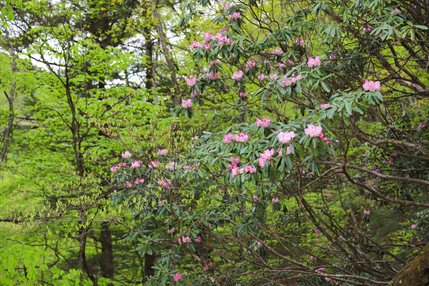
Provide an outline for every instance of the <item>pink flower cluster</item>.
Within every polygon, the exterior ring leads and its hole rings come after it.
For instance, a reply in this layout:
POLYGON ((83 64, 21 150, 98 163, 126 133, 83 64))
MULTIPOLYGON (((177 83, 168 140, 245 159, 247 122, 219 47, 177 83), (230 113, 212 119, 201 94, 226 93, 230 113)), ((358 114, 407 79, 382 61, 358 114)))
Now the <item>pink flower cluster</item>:
POLYGON ((370 211, 365 210, 363 211, 364 215, 370 215, 370 211))
MULTIPOLYGON (((281 148, 277 149, 278 155, 280 157, 282 157, 283 148, 279 149, 281 148)), ((287 147, 286 151, 286 155, 287 155, 291 154, 291 150, 290 147, 287 147)))
POLYGON ((139 161, 134 161, 131 166, 131 168, 137 168, 141 166, 142 162, 143 161, 137 160, 139 161))
POLYGON ((197 97, 198 96, 202 94, 197 94, 197 93, 196 89, 192 94, 191 92, 191 98, 197 97))
POLYGON ((228 15, 229 19, 236 19, 240 18, 241 14, 240 16, 240 12, 236 12, 231 15, 228 15))
POLYGON ((376 91, 381 89, 381 86, 379 81, 368 81, 368 79, 366 79, 365 82, 362 87, 366 91, 376 92, 376 91))
POLYGON ((259 81, 263 81, 265 79, 265 75, 261 74, 259 75, 257 76, 259 77, 257 77, 259 81))
POLYGON ((182 278, 183 274, 180 273, 176 273, 174 277, 173 276, 174 281, 178 281, 182 278))
POLYGON ((156 168, 159 163, 160 165, 160 162, 158 161, 151 161, 148 165, 149 168, 152 169, 156 168))
POLYGON ((258 159, 260 167, 263 168, 265 167, 265 163, 268 159, 269 162, 270 160, 274 154, 274 149, 269 150, 268 148, 267 150, 263 151, 265 152, 260 154, 260 158, 258 159))
POLYGON ((210 43, 203 44, 199 42, 195 41, 193 41, 193 42, 190 46, 191 49, 204 48, 206 50, 210 49, 212 47, 210 43))
POLYGON ((187 243, 191 242, 191 239, 188 237, 181 236, 183 237, 180 238, 179 236, 178 240, 179 244, 183 243, 187 243))
POLYGON ((327 108, 332 106, 328 103, 329 104, 321 104, 321 107, 322 109, 327 108))
POLYGON ((220 71, 219 71, 215 73, 214 74, 212 70, 208 75, 208 78, 211 80, 215 80, 219 79, 220 73, 220 71))
POLYGON ((133 155, 128 151, 126 151, 122 154, 120 155, 124 158, 129 158, 133 155))
POLYGON ((196 83, 196 78, 192 76, 191 75, 189 79, 186 79, 187 85, 191 87, 195 85, 196 83))
POLYGON ((227 2, 224 7, 224 11, 228 10, 231 6, 228 2, 227 2))
POLYGON ((273 198, 272 201, 272 203, 278 203, 279 202, 279 198, 273 198))
POLYGON ((305 134, 311 137, 320 137, 320 136, 322 133, 322 127, 320 126, 316 126, 312 124, 308 124, 306 129, 305 130, 305 134))
POLYGON ((391 11, 391 15, 393 15, 401 13, 401 10, 399 8, 395 8, 393 9, 395 10, 391 11))
POLYGON ((296 137, 296 136, 294 132, 295 131, 285 132, 280 131, 277 137, 281 143, 285 144, 289 143, 292 139, 296 137))
POLYGON ((257 244, 259 248, 263 247, 263 243, 262 243, 258 241, 257 244))
POLYGON ((256 123, 258 127, 262 127, 266 128, 270 126, 270 119, 266 118, 263 118, 261 121, 258 117, 256 120, 256 123))
POLYGON ((270 74, 270 80, 278 80, 279 78, 280 77, 276 74, 272 74, 271 76, 270 74))
POLYGON ((235 80, 240 79, 242 78, 244 73, 242 72, 244 71, 238 70, 240 71, 236 71, 232 76, 232 79, 235 80))
POLYGON ((214 60, 216 61, 210 61, 209 66, 210 64, 210 66, 219 64, 219 60, 214 60))
POLYGON ((169 151, 166 149, 158 149, 158 153, 159 155, 163 155, 167 153, 169 151))
POLYGON ((162 187, 167 188, 170 186, 171 186, 171 180, 169 179, 159 179, 157 183, 162 186, 162 187))
POLYGON ((256 62, 254 60, 250 60, 250 61, 246 63, 246 70, 249 70, 255 67, 256 66, 256 62))
POLYGON ((239 96, 242 97, 247 97, 248 96, 248 92, 240 92, 239 96))
POLYGON ((363 33, 370 33, 372 30, 372 28, 370 27, 364 27, 362 30, 363 33))
POLYGON ((188 108, 192 107, 193 103, 192 105, 192 99, 190 99, 186 100, 182 99, 182 107, 184 108, 188 108))
POLYGON ((321 64, 321 62, 319 56, 317 56, 313 59, 311 56, 308 60, 308 61, 307 65, 311 68, 318 66, 322 65, 321 64))
POLYGON ((207 270, 214 265, 213 264, 211 261, 208 265, 206 262, 204 268, 207 270))
POLYGON ((251 166, 246 166, 240 169, 237 166, 237 164, 232 165, 234 166, 228 165, 228 169, 231 169, 232 171, 232 177, 236 178, 235 177, 239 174, 250 173, 256 173, 256 168, 255 168, 251 166))
POLYGON ((279 63, 278 63, 277 66, 280 70, 281 69, 287 66, 285 65, 287 64, 279 63))
POLYGON ((242 132, 238 135, 231 133, 229 133, 223 137, 223 141, 228 144, 232 143, 234 141, 238 143, 243 143, 248 141, 249 137, 248 135, 242 132))
POLYGON ((297 38, 295 42, 297 46, 303 46, 305 42, 304 39, 300 38, 297 38))
POLYGON ((282 55, 283 53, 283 51, 279 48, 280 49, 276 49, 274 48, 273 50, 273 54, 276 55, 282 55))
POLYGON ((144 179, 142 179, 136 178, 135 184, 139 184, 144 182, 144 179))
MULTIPOLYGON (((282 81, 283 87, 285 87, 289 86, 298 81, 302 79, 302 76, 300 75, 296 76, 295 77, 293 73, 292 76, 291 75, 290 80, 286 81, 282 81)), ((283 78, 287 78, 285 74, 283 77, 283 78)))

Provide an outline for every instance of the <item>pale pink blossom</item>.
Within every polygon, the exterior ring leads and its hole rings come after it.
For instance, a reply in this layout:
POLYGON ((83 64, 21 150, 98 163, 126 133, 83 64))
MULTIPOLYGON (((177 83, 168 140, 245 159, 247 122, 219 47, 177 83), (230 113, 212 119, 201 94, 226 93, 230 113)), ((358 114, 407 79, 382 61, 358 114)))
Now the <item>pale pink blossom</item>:
POLYGON ((230 133, 226 134, 223 138, 224 143, 229 144, 233 142, 234 135, 233 133, 230 133))
POLYGON ((170 229, 167 229, 167 232, 170 233, 174 233, 175 232, 175 228, 174 227, 170 229))
POLYGON ((197 93, 196 89, 192 94, 191 92, 191 98, 197 97, 198 96, 202 94, 197 94, 197 93))
POLYGON ((208 42, 213 39, 213 34, 208 32, 207 31, 204 35, 204 41, 207 42, 208 42))
POLYGON ((229 19, 236 19, 240 18, 241 14, 240 16, 240 12, 236 12, 231 15, 228 15, 229 19))
POLYGON ((261 153, 260 156, 259 160, 258 160, 261 167, 262 168, 266 167, 265 166, 265 162, 270 160, 274 154, 274 149, 268 150, 270 149, 268 149, 263 152, 265 153, 261 153))
POLYGON ((263 81, 265 79, 265 75, 261 74, 259 75, 257 76, 259 77, 257 77, 259 81, 263 81))
POLYGON ((297 38, 295 42, 297 46, 303 46, 305 42, 304 39, 300 38, 297 38))
POLYGON ((215 80, 219 79, 220 73, 220 71, 219 71, 215 73, 214 74, 212 70, 210 73, 209 71, 208 78, 211 80, 215 80))
POLYGON ((135 184, 139 184, 144 182, 144 179, 142 179, 136 178, 135 184))
POLYGON ((327 281, 331 281, 332 279, 328 277, 325 277, 323 278, 327 281))
POLYGON ((271 122, 270 123, 270 119, 266 118, 263 118, 261 121, 258 117, 256 120, 256 123, 258 127, 262 127, 266 128, 269 127, 271 122))
POLYGON ((239 70, 240 71, 236 71, 232 76, 233 81, 234 80, 241 79, 243 76, 243 71, 239 70))
POLYGON ((239 170, 238 167, 234 166, 232 169, 232 177, 234 177, 234 178, 239 174, 239 170))
POLYGON ((278 80, 279 78, 280 77, 276 74, 272 74, 271 76, 270 74, 270 80, 278 80))
POLYGON ((176 273, 173 279, 175 280, 173 281, 178 281, 182 278, 183 274, 179 273, 176 273))
POLYGON ((254 60, 250 60, 250 61, 246 63, 246 69, 249 70, 255 67, 256 66, 256 62, 254 60))
POLYGON ((322 109, 327 108, 332 106, 328 103, 329 104, 321 104, 321 107, 322 109))
POLYGON ((410 227, 413 229, 416 229, 417 228, 416 224, 414 224, 410 227))
POLYGON ((321 62, 319 56, 317 56, 313 59, 311 56, 308 60, 308 63, 307 64, 310 68, 318 66, 322 65, 321 64, 321 62))
POLYGON ((127 188, 131 188, 132 184, 131 182, 127 181, 126 182, 126 186, 127 188))
POLYGON ((141 166, 142 162, 143 161, 137 160, 139 161, 134 161, 131 166, 131 168, 137 168, 141 166))
POLYGON ((239 96, 242 97, 247 97, 248 96, 248 92, 240 92, 239 96))
POLYGON ((228 2, 227 2, 224 7, 224 11, 228 10, 231 6, 228 2))
POLYGON ((240 158, 238 157, 236 158, 231 156, 231 157, 228 158, 230 159, 232 164, 234 165, 240 163, 240 158))
POLYGON ((419 125, 418 126, 417 128, 419 129, 422 129, 426 127, 426 123, 424 123, 419 125))
POLYGON ((159 155, 163 155, 167 153, 169 151, 166 149, 158 149, 158 151, 159 155))
POLYGON ((111 169, 111 173, 112 171, 113 173, 117 171, 120 167, 116 166, 113 166, 109 169, 111 169))
POLYGON ((379 81, 368 81, 368 79, 366 79, 364 85, 363 83, 363 88, 365 91, 369 91, 374 92, 381 89, 381 86, 379 81))
POLYGON ((201 42, 194 41, 193 42, 190 46, 191 49, 202 48, 203 48, 203 44, 199 43, 201 42))
POLYGON ((184 108, 188 108, 192 107, 192 99, 190 99, 186 100, 182 99, 182 107, 184 108))
POLYGON ((165 164, 165 169, 171 171, 173 171, 177 169, 177 163, 175 162, 172 162, 168 163, 166 166, 165 164))
POLYGON ((369 215, 370 213, 370 211, 365 210, 363 211, 364 215, 369 215))
POLYGON ((277 66, 279 69, 286 67, 286 65, 282 63, 278 63, 277 66))
POLYGON ((248 135, 242 132, 241 131, 239 135, 235 135, 234 138, 235 141, 239 143, 243 143, 248 141, 249 137, 248 135))
POLYGON ((327 270, 324 268, 320 268, 317 270, 324 272, 327 270))
POLYGON ((209 66, 210 64, 210 66, 219 64, 219 60, 214 60, 216 61, 210 61, 209 66))
POLYGON ((196 243, 197 242, 201 242, 201 237, 199 235, 196 240, 195 238, 196 243))
POLYGON ((305 134, 311 137, 319 137, 322 132, 322 128, 321 126, 317 126, 310 124, 308 124, 307 128, 305 130, 305 134))
POLYGON ((121 154, 123 158, 129 158, 133 155, 128 151, 125 151, 125 153, 121 154))
POLYGON ((254 194, 253 199, 255 202, 259 200, 259 197, 255 195, 254 194))
POLYGON ((158 161, 151 161, 148 165, 149 168, 152 169, 156 168, 159 163, 160 165, 160 162, 158 161))
POLYGON ((212 46, 210 43, 205 43, 207 44, 203 45, 203 48, 206 50, 210 49, 212 46))
POLYGON ((169 179, 161 179, 157 181, 158 184, 165 188, 169 188, 167 187, 171 186, 171 180, 169 179))
POLYGON ((191 75, 189 79, 186 79, 187 85, 192 87, 193 86, 196 84, 196 78, 192 76, 191 75))
POLYGON ((391 10, 391 15, 393 15, 401 13, 401 10, 397 8, 393 8, 395 9, 392 11, 391 10))
POLYGON ((262 243, 258 241, 257 244, 257 245, 259 248, 263 247, 263 244, 262 243))
POLYGON ((272 201, 272 203, 278 203, 279 202, 279 198, 273 198, 272 201))
POLYGON ((280 131, 278 135, 278 138, 281 143, 285 144, 289 143, 292 139, 296 137, 296 136, 294 132, 295 131, 285 132, 280 131))
POLYGON ((121 162, 120 164, 119 162, 119 167, 127 167, 127 166, 125 162, 121 162))
POLYGON ((283 51, 279 48, 280 49, 276 49, 274 48, 273 50, 273 54, 276 55, 282 55, 283 53, 283 51))
POLYGON ((364 27, 362 30, 363 33, 370 33, 372 30, 372 28, 370 27, 364 27))

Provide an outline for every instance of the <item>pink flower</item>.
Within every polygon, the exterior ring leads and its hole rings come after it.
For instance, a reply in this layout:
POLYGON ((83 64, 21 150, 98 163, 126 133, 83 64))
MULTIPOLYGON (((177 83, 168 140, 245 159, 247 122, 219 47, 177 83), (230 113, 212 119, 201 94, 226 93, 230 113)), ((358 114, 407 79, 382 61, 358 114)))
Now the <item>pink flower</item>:
POLYGON ((401 13, 401 10, 397 8, 393 8, 395 9, 392 11, 391 10, 391 15, 393 15, 401 13))
POLYGON ((265 75, 261 74, 259 75, 257 76, 259 77, 257 77, 259 81, 263 81, 265 79, 265 75))
POLYGON ((412 229, 416 229, 417 227, 414 223, 411 227, 412 229))
POLYGON ((175 232, 175 228, 174 227, 171 229, 167 229, 167 232, 170 233, 174 233, 175 232))
POLYGON ((229 19, 236 19, 240 18, 240 12, 236 12, 231 15, 228 15, 229 19))
POLYGON ((182 236, 182 242, 185 243, 191 242, 191 239, 188 237, 186 237, 182 236))
POLYGON ((191 75, 189 79, 186 79, 187 83, 187 85, 191 87, 195 85, 196 83, 196 78, 192 76, 191 75))
POLYGON ((278 63, 277 66, 279 69, 286 67, 286 65, 282 63, 278 63))
POLYGON ((248 92, 240 92, 239 96, 242 97, 247 97, 248 96, 248 92))
POLYGON ((263 152, 265 153, 261 153, 260 156, 259 160, 258 160, 261 167, 262 169, 263 167, 264 169, 266 160, 270 160, 274 154, 274 149, 268 150, 270 149, 268 149, 263 152))
POLYGON ((223 137, 223 141, 227 144, 228 144, 232 143, 234 139, 233 140, 234 136, 233 138, 234 134, 233 133, 229 133, 223 137))
POLYGON ((212 70, 208 75, 208 78, 211 80, 215 80, 219 79, 220 73, 219 71, 215 73, 214 74, 212 70))
POLYGON ((273 74, 271 75, 270 76, 270 80, 275 80, 279 79, 279 76, 277 74, 273 74))
POLYGON ((158 149, 158 151, 159 155, 163 155, 167 153, 169 151, 166 149, 158 149))
POLYGON ((257 245, 259 248, 263 247, 263 244, 262 243, 258 241, 257 244, 257 245))
POLYGON ((188 108, 192 107, 193 103, 192 105, 192 99, 190 99, 186 100, 182 99, 182 107, 184 108, 188 108))
POLYGON ((158 161, 150 161, 152 162, 148 164, 148 166, 151 170, 152 169, 156 168, 157 165, 161 163, 158 161))
POLYGON ((366 79, 364 85, 363 83, 363 88, 365 91, 369 91, 374 92, 381 89, 381 86, 379 81, 368 81, 368 79, 366 79))
POLYGON ((322 65, 321 64, 321 62, 319 56, 317 56, 313 59, 311 56, 308 60, 308 63, 307 64, 310 68, 318 66, 322 65))
POLYGON ((142 179, 136 178, 135 184, 139 184, 144 182, 144 179, 142 179))
POLYGON ((132 184, 131 182, 127 181, 126 182, 126 186, 127 188, 131 188, 132 184))
POLYGON ((234 177, 234 178, 239 174, 239 170, 238 167, 233 167, 232 170, 232 177, 234 177))
POLYGON ((294 132, 295 131, 285 132, 280 131, 277 137, 281 143, 285 144, 289 143, 292 139, 296 137, 296 136, 294 132))
POLYGON ((193 42, 190 46, 191 49, 202 48, 203 46, 204 45, 196 41, 193 41, 193 42))
POLYGON ((283 53, 283 52, 280 48, 278 49, 274 49, 273 52, 274 55, 282 55, 283 53))
POLYGON ((258 127, 262 127, 266 128, 269 127, 270 123, 270 119, 266 118, 263 118, 263 120, 261 120, 258 118, 257 117, 256 122, 258 127))
POLYGON ((199 235, 195 241, 197 242, 201 242, 201 237, 199 235))
POLYGON ((322 232, 318 229, 316 229, 316 231, 318 234, 322 232))
POLYGON ((327 270, 324 268, 321 268, 317 270, 324 272, 327 270))
POLYGON ((113 173, 117 171, 120 167, 116 166, 112 166, 111 168, 111 172, 113 172, 113 173))
POLYGON ((364 27, 362 30, 363 33, 367 33, 371 32, 372 28, 370 27, 364 27))
POLYGON ((365 210, 363 211, 364 215, 369 215, 370 213, 370 211, 365 210))
POLYGON ((204 41, 207 42, 208 42, 213 39, 213 34, 208 32, 207 31, 204 35, 204 41))
POLYGON ((142 162, 143 161, 137 160, 139 161, 134 161, 131 166, 131 168, 137 168, 141 166, 142 162))
POLYGON ((235 141, 239 143, 243 143, 248 141, 249 137, 248 135, 242 132, 238 135, 235 135, 234 138, 235 141))
POLYGON ((332 279, 328 277, 323 278, 327 281, 331 281, 332 279))
POLYGON ((279 199, 277 198, 273 198, 272 201, 272 203, 278 203, 279 201, 279 199))
POLYGON ((228 2, 227 2, 224 7, 224 11, 228 10, 231 6, 228 2))
POLYGON ((426 123, 424 123, 422 124, 417 127, 418 129, 422 129, 426 127, 426 123))
POLYGON ((176 274, 173 279, 175 280, 173 281, 178 281, 182 278, 183 274, 179 273, 176 273, 176 274))
POLYGON ((297 46, 303 46, 305 42, 304 39, 300 38, 297 38, 295 42, 297 46))
POLYGON ((322 132, 322 127, 320 126, 315 126, 311 124, 308 124, 307 128, 305 130, 305 134, 311 137, 319 137, 322 132))
POLYGON ((239 70, 240 71, 236 71, 232 76, 233 81, 234 80, 241 79, 243 76, 243 71, 239 70))
POLYGON ((210 66, 219 64, 219 60, 214 60, 216 61, 211 61, 209 64, 210 66))
POLYGON ((329 104, 321 104, 321 107, 322 109, 327 108, 332 106, 329 104))
POLYGON ((238 157, 236 158, 231 156, 231 157, 228 158, 231 160, 231 161, 233 165, 235 165, 239 163, 240 162, 240 158, 238 157))
POLYGON ((192 93, 191 94, 191 98, 193 98, 200 95, 199 93, 198 95, 196 90, 192 93))
POLYGON ((122 163, 124 162, 120 163, 119 162, 119 167, 126 167, 127 166, 126 163, 122 163))
POLYGON ((256 66, 256 62, 254 60, 250 60, 250 61, 246 63, 246 69, 249 70, 255 67, 256 66))
POLYGON ((317 260, 315 257, 311 256, 310 255, 310 259, 313 260, 317 260))
POLYGON ((259 199, 259 197, 255 195, 254 194, 253 199, 256 203, 259 199))
POLYGON ((124 152, 126 153, 121 154, 123 158, 129 158, 133 155, 128 151, 124 152))

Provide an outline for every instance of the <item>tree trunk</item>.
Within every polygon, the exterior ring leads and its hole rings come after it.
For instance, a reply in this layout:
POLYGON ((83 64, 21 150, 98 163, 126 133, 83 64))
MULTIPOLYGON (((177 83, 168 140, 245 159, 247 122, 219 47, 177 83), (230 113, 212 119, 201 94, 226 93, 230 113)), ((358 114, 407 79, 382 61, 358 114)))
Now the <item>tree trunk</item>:
POLYGON ((392 286, 429 286, 429 243, 419 255, 406 264, 393 281, 392 286))
POLYGON ((109 228, 109 224, 107 223, 103 223, 102 225, 102 229, 100 237, 101 249, 101 256, 100 261, 101 275, 102 277, 114 279, 113 251, 112 242, 112 237, 111 232, 109 228))

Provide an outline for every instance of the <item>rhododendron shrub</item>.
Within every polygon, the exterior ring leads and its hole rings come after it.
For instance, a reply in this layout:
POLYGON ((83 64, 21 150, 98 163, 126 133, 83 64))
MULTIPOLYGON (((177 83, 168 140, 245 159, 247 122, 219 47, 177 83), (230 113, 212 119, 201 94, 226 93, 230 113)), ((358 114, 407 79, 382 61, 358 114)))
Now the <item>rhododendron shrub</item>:
MULTIPOLYGON (((398 4, 364 1, 346 3, 305 2, 312 8, 290 12, 285 5, 275 2, 280 9, 263 14, 273 18, 265 25, 266 17, 254 12, 254 8, 270 11, 270 6, 251 1, 226 3, 212 21, 223 27, 218 32, 207 31, 191 45, 193 60, 204 67, 205 75, 183 77, 182 105, 173 110, 178 116, 185 114, 188 120, 202 110, 209 114, 208 103, 218 101, 228 105, 235 113, 224 130, 214 128, 171 138, 171 142, 150 152, 145 163, 135 151, 123 158, 126 165, 111 167, 112 175, 125 186, 115 196, 115 202, 124 204, 134 212, 138 224, 133 235, 141 238, 140 253, 158 253, 157 269, 159 274, 171 279, 178 267, 185 274, 187 262, 197 263, 201 276, 190 272, 177 279, 217 285, 231 285, 245 281, 259 285, 297 283, 312 285, 363 285, 388 284, 405 264, 410 251, 406 243, 399 245, 384 240, 399 241, 400 232, 419 229, 409 221, 416 211, 429 208, 427 189, 427 169, 429 154, 424 122, 427 118, 419 114, 413 125, 395 120, 395 98, 426 93, 428 89, 424 82, 407 74, 401 75, 392 67, 394 61, 383 57, 383 49, 391 51, 396 40, 403 41, 405 50, 419 50, 420 43, 408 41, 407 30, 425 39, 422 28, 408 26, 402 17, 414 18, 401 7, 401 13, 390 13, 398 4), (377 215, 384 217, 394 216, 397 221, 381 234, 377 230, 381 223, 374 220, 377 215), (404 173, 396 168, 416 163, 420 171, 404 173), (372 26, 371 33, 362 33, 362 25, 372 26), (394 214, 392 208, 400 208, 404 215, 394 214), (265 31, 260 36, 256 32, 256 27, 265 31), (215 258, 212 267, 206 267, 215 258), (315 28, 319 36, 312 35, 315 28)), ((201 0, 183 5, 190 11, 181 21, 181 25, 194 14, 196 5, 208 6, 208 1, 201 0)), ((394 62, 398 69, 406 69, 402 64, 394 62)), ((427 74, 421 64, 418 71, 427 74)))

